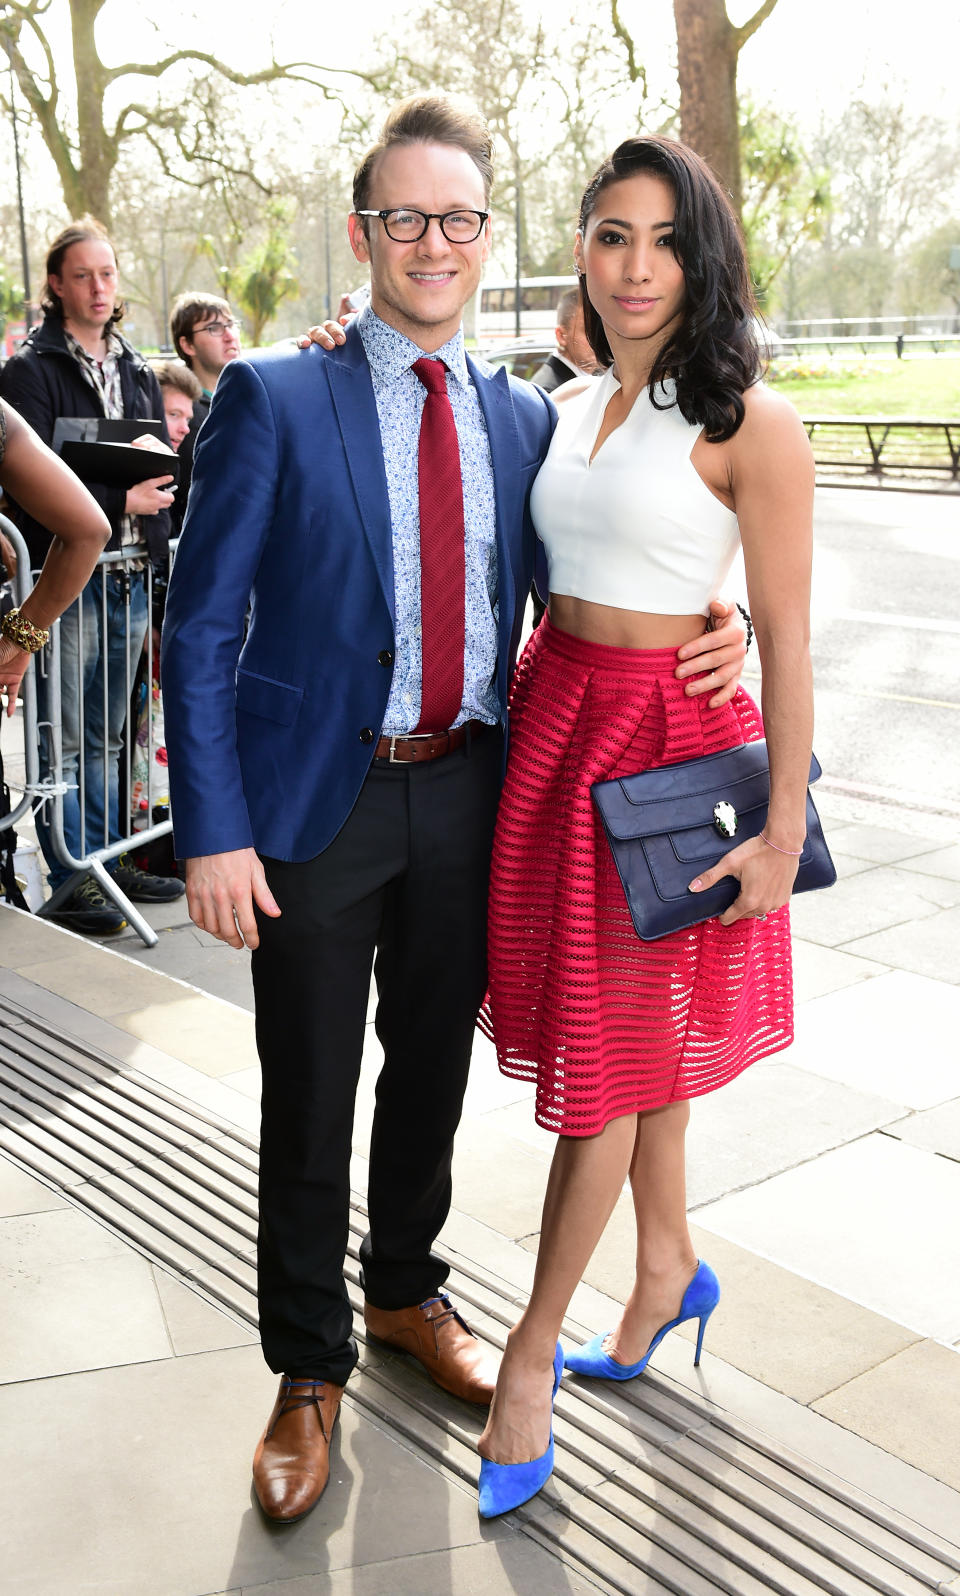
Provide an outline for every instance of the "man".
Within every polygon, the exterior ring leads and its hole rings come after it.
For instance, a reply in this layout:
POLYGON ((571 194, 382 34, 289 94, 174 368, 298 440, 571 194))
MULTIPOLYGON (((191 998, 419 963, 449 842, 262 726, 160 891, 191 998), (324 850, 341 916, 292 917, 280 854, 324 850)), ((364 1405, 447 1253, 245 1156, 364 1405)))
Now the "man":
POLYGON ((556 349, 532 376, 531 380, 549 393, 571 379, 594 374, 596 361, 586 334, 579 287, 570 287, 560 298, 557 308, 557 325, 555 329, 556 349))
POLYGON ((171 445, 174 451, 179 451, 191 428, 196 404, 203 398, 203 390, 197 377, 186 365, 178 361, 152 361, 152 366, 160 388, 165 418, 171 445))
MULTIPOLYGON (((164 420, 159 387, 147 364, 116 328, 123 314, 114 248, 101 224, 87 217, 63 230, 49 250, 42 320, 3 368, 0 391, 49 446, 58 417, 94 416, 164 420)), ((119 753, 127 712, 127 682, 133 675, 146 630, 147 600, 143 559, 134 558, 95 571, 79 600, 63 614, 60 633, 64 799, 63 830, 68 853, 78 859, 97 849, 126 835, 119 822, 119 753), (77 785, 83 741, 83 808, 77 785)), ((158 474, 128 489, 88 480, 84 483, 105 512, 111 528, 110 551, 146 542, 151 558, 166 562, 172 477, 158 466, 158 474)), ((110 935, 124 928, 125 919, 88 875, 50 912, 50 917, 84 934, 110 935)), ((137 870, 123 853, 110 866, 122 891, 134 901, 167 902, 183 893, 183 883, 137 870)), ((40 812, 37 830, 54 893, 68 882, 73 872, 56 856, 47 816, 40 812)), ((13 506, 34 566, 43 564, 51 534, 23 510, 13 506)), ((47 715, 48 682, 38 678, 40 720, 47 715)), ((50 748, 44 742, 42 771, 51 772, 50 748)))
POLYGON ((369 1230, 361 1245, 365 1324, 370 1335, 416 1357, 443 1389, 482 1404, 492 1396, 495 1367, 442 1291, 449 1267, 432 1249, 449 1210, 451 1157, 484 982, 488 860, 502 771, 507 692, 532 568, 534 539, 526 501, 556 418, 544 394, 466 357, 460 320, 490 248, 491 135, 479 120, 434 97, 397 106, 356 175, 348 230, 355 258, 370 266, 372 297, 335 351, 274 352, 235 363, 222 375, 198 449, 192 497, 167 605, 163 663, 175 831, 193 920, 233 946, 251 946, 263 1084, 259 1258, 260 1333, 266 1360, 284 1379, 253 1463, 256 1494, 269 1517, 287 1523, 311 1510, 327 1482, 329 1438, 356 1354, 342 1268, 348 1233, 350 1143, 372 965, 378 981, 377 1033, 384 1050, 370 1149, 369 1230), (241 652, 243 619, 252 587, 251 629, 241 652))
POLYGON ((197 434, 210 409, 211 400, 221 372, 240 352, 239 324, 225 299, 196 291, 186 291, 176 299, 171 314, 171 338, 176 352, 200 384, 200 393, 194 404, 191 424, 185 442, 179 447, 180 467, 180 486, 173 514, 174 530, 179 532, 186 510, 197 434))

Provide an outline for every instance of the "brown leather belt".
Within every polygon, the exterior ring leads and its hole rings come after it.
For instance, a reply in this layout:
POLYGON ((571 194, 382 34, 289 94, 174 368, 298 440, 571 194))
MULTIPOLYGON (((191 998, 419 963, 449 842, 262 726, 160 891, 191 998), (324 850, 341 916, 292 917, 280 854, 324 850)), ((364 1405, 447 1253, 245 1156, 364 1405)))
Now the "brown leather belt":
POLYGON ((468 735, 472 738, 480 735, 489 729, 486 723, 478 720, 471 720, 452 730, 435 734, 381 736, 376 746, 375 757, 394 763, 414 763, 432 760, 445 755, 461 747, 466 743, 468 735))

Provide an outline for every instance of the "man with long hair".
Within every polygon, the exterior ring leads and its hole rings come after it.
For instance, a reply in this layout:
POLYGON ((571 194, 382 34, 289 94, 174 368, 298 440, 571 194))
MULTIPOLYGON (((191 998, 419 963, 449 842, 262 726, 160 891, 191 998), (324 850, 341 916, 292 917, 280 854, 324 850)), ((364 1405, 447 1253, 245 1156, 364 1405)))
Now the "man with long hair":
MULTIPOLYGON (((85 416, 160 420, 164 415, 159 386, 147 363, 117 329, 123 314, 115 252, 106 230, 94 219, 86 216, 63 230, 48 250, 42 319, 0 374, 0 393, 50 446, 58 418, 85 416)), ((69 853, 78 859, 126 835, 119 818, 119 753, 128 710, 127 685, 135 670, 146 628, 147 602, 143 559, 132 558, 95 571, 79 600, 63 616, 60 629, 64 839, 69 853), (82 762, 83 793, 78 785, 82 762)), ((145 541, 151 558, 166 561, 172 477, 158 467, 157 474, 128 489, 87 479, 85 485, 106 514, 112 530, 108 550, 132 549, 145 541)), ((111 935, 127 923, 91 876, 85 876, 49 915, 72 930, 93 935, 111 935)), ((175 879, 148 875, 123 854, 110 865, 122 891, 134 901, 161 902, 180 897, 184 885, 175 879)), ((11 507, 36 568, 43 564, 52 539, 48 530, 15 504, 11 507)), ((57 857, 47 816, 41 811, 37 828, 53 892, 68 882, 72 870, 57 857)), ((48 680, 38 678, 40 719, 47 718, 48 680)), ((51 752, 45 737, 41 753, 42 771, 50 773, 51 752)))

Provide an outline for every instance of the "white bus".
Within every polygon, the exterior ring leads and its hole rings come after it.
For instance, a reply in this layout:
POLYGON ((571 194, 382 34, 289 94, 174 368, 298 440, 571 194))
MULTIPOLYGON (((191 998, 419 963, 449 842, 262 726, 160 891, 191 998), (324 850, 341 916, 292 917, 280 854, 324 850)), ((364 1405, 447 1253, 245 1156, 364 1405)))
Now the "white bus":
MULTIPOLYGON (((564 292, 577 284, 577 276, 562 276, 522 278, 520 282, 520 338, 542 343, 552 342, 557 306, 564 292)), ((479 349, 517 338, 516 311, 516 280, 484 280, 475 298, 475 338, 479 349)))

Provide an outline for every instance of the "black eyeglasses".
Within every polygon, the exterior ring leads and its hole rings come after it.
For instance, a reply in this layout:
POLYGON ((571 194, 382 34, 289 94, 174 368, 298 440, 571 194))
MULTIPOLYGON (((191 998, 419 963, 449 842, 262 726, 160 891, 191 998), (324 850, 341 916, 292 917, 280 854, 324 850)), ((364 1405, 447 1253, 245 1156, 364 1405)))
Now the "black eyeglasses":
POLYGON ((217 320, 193 327, 193 334, 201 332, 209 333, 221 339, 228 330, 236 330, 239 326, 239 322, 235 319, 225 321, 217 320))
POLYGON ((437 219, 444 236, 450 242, 461 244, 472 242, 479 236, 490 213, 486 211, 466 210, 457 210, 446 213, 428 213, 405 207, 383 210, 358 210, 356 215, 366 217, 377 217, 381 220, 388 237, 397 242, 414 242, 425 236, 430 220, 437 219))

